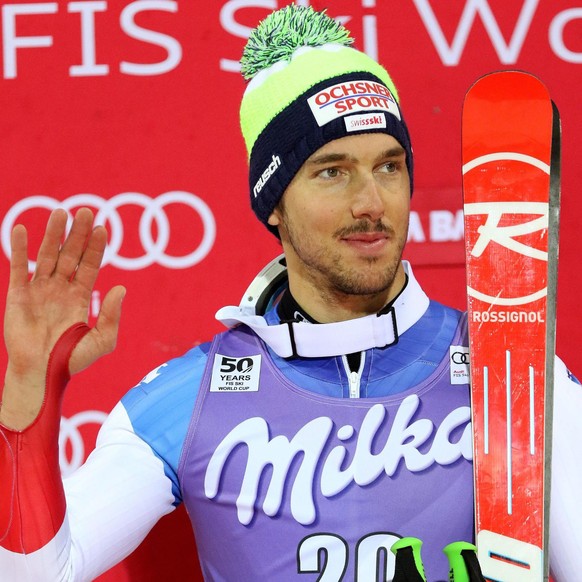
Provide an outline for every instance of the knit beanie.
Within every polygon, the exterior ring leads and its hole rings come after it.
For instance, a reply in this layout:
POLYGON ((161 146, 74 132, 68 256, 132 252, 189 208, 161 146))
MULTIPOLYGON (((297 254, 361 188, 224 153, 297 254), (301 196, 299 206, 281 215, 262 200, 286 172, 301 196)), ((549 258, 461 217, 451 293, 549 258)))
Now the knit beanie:
POLYGON ((394 137, 406 151, 406 160, 412 193, 413 161, 409 133, 403 118, 396 89, 386 70, 369 56, 349 46, 353 41, 348 30, 327 15, 312 8, 292 4, 272 13, 252 31, 241 57, 241 71, 248 83, 240 107, 240 123, 249 158, 249 180, 251 205, 258 218, 278 237, 278 229, 268 224, 268 219, 291 181, 306 160, 317 150, 330 141, 350 135, 372 132, 386 133, 394 137))

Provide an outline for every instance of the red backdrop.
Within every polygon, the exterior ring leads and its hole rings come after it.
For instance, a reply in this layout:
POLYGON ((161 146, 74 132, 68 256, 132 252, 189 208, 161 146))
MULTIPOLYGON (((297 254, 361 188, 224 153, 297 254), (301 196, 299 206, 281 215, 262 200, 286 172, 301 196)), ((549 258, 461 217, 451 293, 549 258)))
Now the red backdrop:
MULTIPOLYGON (((117 351, 71 381, 65 404, 63 472, 70 471, 87 456, 104 413, 151 368, 207 339, 220 328, 213 315, 220 306, 236 302, 258 269, 281 250, 249 210, 245 153, 238 126, 238 106, 245 84, 236 70, 248 30, 270 11, 289 2, 273 0, 219 0, 204 3, 181 0, 85 0, 65 2, 2 2, 2 75, 0 82, 0 214, 1 226, 0 279, 5 287, 8 275, 8 241, 10 226, 21 221, 37 233, 54 205, 73 209, 85 204, 97 210, 110 231, 110 251, 94 294, 92 311, 96 313, 105 291, 118 282, 128 288, 117 351)), ((582 287, 582 276, 576 260, 580 245, 576 225, 582 206, 578 191, 582 184, 582 171, 576 157, 582 119, 579 95, 582 77, 582 0, 391 0, 336 0, 310 3, 345 21, 357 40, 356 46, 381 60, 397 82, 414 145, 416 167, 410 240, 407 252, 422 283, 433 297, 461 308, 465 306, 461 203, 460 124, 463 93, 477 77, 495 69, 518 68, 537 74, 547 84, 561 112, 563 126, 562 219, 558 304, 558 352, 578 376, 582 371, 577 355, 582 338, 576 290, 582 287)), ((198 579, 194 542, 182 509, 161 521, 137 552, 99 580, 108 582, 198 579)), ((32 234, 32 249, 38 248, 39 234, 32 234)))

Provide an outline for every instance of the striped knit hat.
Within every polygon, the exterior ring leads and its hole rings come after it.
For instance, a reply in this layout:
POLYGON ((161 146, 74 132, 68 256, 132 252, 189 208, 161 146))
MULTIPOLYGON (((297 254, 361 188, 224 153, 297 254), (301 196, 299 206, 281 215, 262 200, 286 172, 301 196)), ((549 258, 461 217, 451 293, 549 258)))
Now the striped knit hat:
POLYGON ((330 141, 350 135, 369 132, 382 132, 392 136, 404 147, 412 192, 413 161, 409 134, 400 109, 396 88, 386 70, 367 55, 350 47, 353 40, 346 29, 323 12, 316 12, 310 7, 300 7, 293 4, 272 13, 253 30, 241 58, 241 72, 249 82, 243 97, 240 112, 241 127, 249 157, 249 181, 252 208, 260 220, 277 236, 277 229, 266 222, 291 181, 306 160, 317 150, 330 141))

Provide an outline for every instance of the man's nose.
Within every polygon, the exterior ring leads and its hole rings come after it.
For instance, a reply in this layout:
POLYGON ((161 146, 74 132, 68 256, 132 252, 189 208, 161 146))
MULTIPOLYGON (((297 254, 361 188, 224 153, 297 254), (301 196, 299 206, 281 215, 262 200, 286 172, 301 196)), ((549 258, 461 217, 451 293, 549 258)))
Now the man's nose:
POLYGON ((372 221, 376 221, 384 215, 384 202, 380 188, 373 174, 368 174, 360 176, 354 185, 354 197, 352 205, 352 213, 354 218, 367 218, 372 221))

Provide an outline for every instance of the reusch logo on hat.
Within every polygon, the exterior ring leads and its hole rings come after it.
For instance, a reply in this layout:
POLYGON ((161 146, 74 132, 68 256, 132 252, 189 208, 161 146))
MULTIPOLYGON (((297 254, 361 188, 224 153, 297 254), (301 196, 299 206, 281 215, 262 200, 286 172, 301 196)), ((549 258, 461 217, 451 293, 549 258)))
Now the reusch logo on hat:
POLYGON ((347 114, 375 110, 385 110, 401 120, 400 112, 396 101, 387 87, 380 83, 366 80, 339 83, 321 90, 307 100, 310 108, 317 122, 320 127, 334 120, 347 114))
POLYGON ((256 198, 270 178, 281 165, 281 161, 279 156, 273 155, 270 163, 264 171, 259 179, 255 184, 253 190, 254 197, 256 198))

